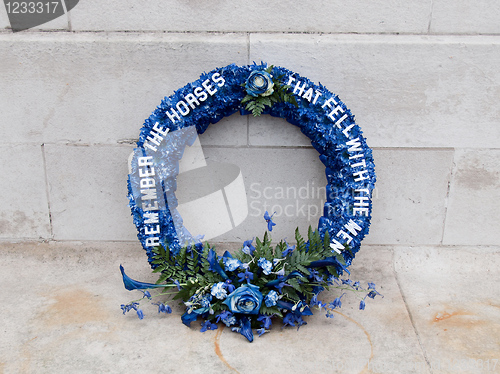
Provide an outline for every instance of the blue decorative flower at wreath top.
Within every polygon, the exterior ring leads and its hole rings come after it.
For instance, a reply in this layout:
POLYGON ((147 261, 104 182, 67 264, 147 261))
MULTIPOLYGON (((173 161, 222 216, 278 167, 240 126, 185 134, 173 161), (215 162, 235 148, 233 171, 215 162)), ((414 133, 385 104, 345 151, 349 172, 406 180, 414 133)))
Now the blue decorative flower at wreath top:
MULTIPOLYGON (((164 98, 161 103, 144 123, 131 165, 128 183, 129 203, 138 233, 138 237, 152 262, 153 248, 162 245, 175 255, 186 242, 193 241, 195 246, 202 246, 182 225, 182 220, 176 209, 177 201, 175 195, 178 164, 186 145, 191 145, 197 134, 203 133, 209 125, 235 113, 260 115, 265 114, 281 118, 298 127, 311 141, 325 167, 327 182, 323 216, 319 219, 318 230, 322 238, 328 233, 332 255, 341 254, 345 260, 345 267, 349 266, 363 238, 369 231, 372 204, 371 195, 375 182, 375 169, 372 154, 351 112, 341 100, 323 86, 282 67, 257 64, 242 66, 233 64, 205 73, 197 80, 177 90, 172 96, 164 98)), ((328 266, 329 259, 325 257, 323 265, 328 266)))

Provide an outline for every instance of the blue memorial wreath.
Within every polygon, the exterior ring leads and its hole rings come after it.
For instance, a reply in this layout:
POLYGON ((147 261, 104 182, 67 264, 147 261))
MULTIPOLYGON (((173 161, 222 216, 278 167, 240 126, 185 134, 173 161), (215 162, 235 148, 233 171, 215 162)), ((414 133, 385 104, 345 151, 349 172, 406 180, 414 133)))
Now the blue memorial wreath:
MULTIPOLYGON (((371 197, 375 182, 375 169, 372 153, 350 111, 340 99, 324 87, 284 68, 261 63, 245 66, 230 65, 215 69, 166 97, 145 122, 131 161, 128 183, 129 203, 138 234, 154 272, 161 274, 157 284, 138 282, 128 277, 121 268, 127 290, 140 289, 148 299, 154 297, 145 289, 160 288, 162 292, 155 296, 175 293, 188 309, 181 319, 187 326, 199 317, 205 318, 201 331, 218 327, 214 322, 221 321, 252 341, 252 328, 258 328, 259 336, 270 328, 272 317, 282 318, 285 325, 303 325, 302 316, 312 314, 311 306, 326 307, 327 317, 333 316, 331 311, 340 306, 343 294, 330 304, 324 304, 317 299, 320 292, 331 287, 366 293, 360 302, 360 309, 364 309, 366 296, 372 298, 379 293, 371 282, 365 290, 359 283, 337 278, 351 263, 369 229, 372 208, 371 197), (185 228, 177 211, 176 178, 185 146, 192 144, 196 135, 204 132, 208 126, 237 112, 258 116, 264 114, 282 118, 299 128, 311 141, 325 167, 327 181, 325 210, 316 230, 309 229, 307 241, 295 230, 295 247, 282 240, 274 248, 267 233, 260 239, 245 241, 239 251, 218 256, 210 246, 191 236, 185 228)), ((122 306, 123 313, 134 309, 142 320, 143 313, 137 300, 122 306)), ((270 232, 273 226, 272 216, 267 211, 264 217, 270 232)), ((169 312, 171 308, 162 303, 157 303, 159 312, 169 312)))

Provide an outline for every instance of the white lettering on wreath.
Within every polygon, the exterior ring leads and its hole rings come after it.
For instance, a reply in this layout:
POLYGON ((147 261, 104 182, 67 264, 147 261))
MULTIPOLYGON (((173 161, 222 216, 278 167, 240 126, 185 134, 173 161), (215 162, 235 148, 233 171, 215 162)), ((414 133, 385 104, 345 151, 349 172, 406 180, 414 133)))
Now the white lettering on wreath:
POLYGON ((180 120, 182 116, 186 116, 209 97, 208 95, 212 96, 219 90, 216 88, 224 86, 225 80, 219 73, 215 73, 211 76, 211 80, 207 79, 202 82, 202 87, 196 87, 193 91, 193 93, 189 93, 176 103, 174 108, 171 108, 165 112, 172 123, 174 123, 180 120), (215 83, 217 87, 214 87, 215 83))
MULTIPOLYGON (((158 246, 160 242, 160 229, 158 213, 159 208, 158 204, 154 169, 152 160, 152 156, 138 158, 138 165, 144 168, 139 170, 142 206, 144 213, 144 231, 144 235, 155 235, 145 239, 146 247, 158 246)), ((333 96, 319 100, 323 93, 294 78, 289 75, 287 84, 292 88, 294 94, 314 105, 318 104, 325 111, 326 115, 348 140, 350 136, 350 130, 355 126, 354 122, 344 126, 344 122, 349 116, 333 96)), ((217 71, 210 78, 202 82, 200 86, 194 88, 192 92, 187 94, 172 107, 164 112, 173 124, 180 120, 182 116, 187 116, 211 96, 215 95, 218 91, 218 87, 225 86, 225 80, 217 71)), ((348 148, 350 165, 353 172, 354 182, 361 182, 370 178, 361 141, 357 138, 345 141, 348 148)), ((331 238, 331 249, 340 254, 362 228, 352 219, 337 232, 336 238, 331 238), (336 239, 342 240, 344 244, 336 239)), ((368 188, 355 189, 353 215, 368 216, 371 196, 368 188)), ((157 121, 144 141, 144 146, 155 152, 169 131, 169 128, 160 127, 157 121)))
MULTIPOLYGON (((155 170, 152 156, 146 156, 144 157, 138 157, 137 163, 139 168, 138 173, 140 178, 139 182, 140 188, 142 205, 141 206, 144 213, 144 234, 151 236, 145 239, 145 246, 150 247, 158 246, 160 243, 160 229, 158 213, 159 208, 158 203, 155 175, 155 170)), ((165 131, 156 130, 157 134, 167 135, 168 129, 165 131)), ((157 127, 157 122, 153 129, 157 127)))

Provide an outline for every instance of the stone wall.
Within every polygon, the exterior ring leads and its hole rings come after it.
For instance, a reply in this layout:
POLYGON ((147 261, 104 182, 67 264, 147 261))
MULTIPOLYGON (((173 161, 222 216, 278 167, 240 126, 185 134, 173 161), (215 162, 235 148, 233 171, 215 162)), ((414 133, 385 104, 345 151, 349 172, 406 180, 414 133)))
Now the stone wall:
MULTIPOLYGON (((134 241, 136 234, 127 204, 126 191, 127 161, 142 124, 163 97, 199 77, 202 72, 233 63, 240 65, 263 61, 293 70, 339 95, 355 115, 374 153, 378 177, 371 231, 364 243, 375 245, 498 245, 500 241, 499 219, 500 191, 500 2, 492 0, 462 1, 429 0, 425 1, 363 0, 354 2, 328 1, 244 1, 154 0, 149 2, 84 0, 65 15, 39 27, 18 33, 11 32, 5 9, 0 6, 0 124, 3 132, 0 141, 1 176, 0 239, 10 241, 35 240, 80 241, 134 241)), ((293 214, 276 217, 276 237, 293 237, 293 228, 317 224, 322 196, 313 193, 325 184, 324 169, 308 139, 285 121, 269 117, 253 118, 236 114, 210 127, 200 138, 207 158, 238 164, 243 173, 249 200, 249 216, 242 225, 216 239, 220 241, 243 241, 263 232, 262 212, 264 205, 282 207, 297 204, 293 214), (277 195, 280 187, 302 188, 310 194, 304 199, 277 195)))

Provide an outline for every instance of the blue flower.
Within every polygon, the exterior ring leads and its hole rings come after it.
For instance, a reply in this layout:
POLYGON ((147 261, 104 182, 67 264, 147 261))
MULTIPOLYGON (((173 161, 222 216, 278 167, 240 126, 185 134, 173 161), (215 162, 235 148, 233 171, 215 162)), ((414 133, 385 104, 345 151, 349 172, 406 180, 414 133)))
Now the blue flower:
POLYGON ((152 299, 152 297, 149 291, 142 291, 143 293, 143 298, 146 297, 150 300, 152 299))
POLYGON ((291 326, 295 326, 295 323, 297 323, 297 329, 298 329, 303 325, 308 323, 302 319, 302 315, 298 314, 299 315, 292 313, 288 313, 283 320, 284 326, 290 325, 291 326))
POLYGON ((204 332, 208 330, 214 330, 218 328, 218 326, 216 324, 212 323, 211 322, 207 320, 201 326, 200 332, 204 332))
POLYGON ((181 318, 182 323, 189 327, 190 327, 190 323, 196 320, 198 316, 203 314, 207 312, 209 308, 200 308, 200 309, 189 311, 189 310, 182 315, 181 318))
POLYGON ((266 295, 265 299, 265 303, 267 307, 271 307, 276 305, 278 298, 278 294, 276 291, 272 290, 266 295))
POLYGON ((268 225, 268 231, 272 231, 273 226, 277 225, 272 221, 272 217, 273 217, 275 213, 271 216, 270 217, 268 211, 266 211, 264 215, 264 219, 265 219, 268 225))
POLYGON ((224 311, 217 315, 216 318, 216 322, 222 322, 228 327, 232 325, 236 324, 237 321, 234 315, 228 311, 224 311))
POLYGON ((255 252, 255 247, 252 245, 253 239, 245 241, 244 240, 243 246, 243 250, 242 248, 243 253, 245 253, 249 255, 253 255, 254 250, 255 252))
POLYGON ((232 286, 232 281, 228 279, 228 280, 225 281, 227 292, 231 293, 232 292, 235 290, 235 286, 233 284, 232 286))
POLYGON ((215 284, 214 284, 211 289, 211 295, 215 296, 218 299, 222 300, 227 297, 227 292, 225 288, 225 283, 223 282, 219 282, 215 284))
POLYGON ((207 257, 207 261, 209 262, 209 270, 217 273, 223 277, 224 279, 228 279, 227 275, 221 267, 219 263, 219 258, 216 253, 213 249, 210 249, 209 253, 207 257))
POLYGON ((295 244, 294 246, 290 246, 285 240, 285 245, 286 243, 287 247, 282 253, 282 257, 286 257, 287 255, 292 253, 295 248, 295 244))
POLYGON ((164 313, 168 314, 172 313, 172 311, 171 307, 162 303, 159 303, 154 305, 158 305, 158 313, 164 313))
POLYGON ((144 289, 157 288, 161 288, 165 287, 165 285, 161 285, 142 282, 137 281, 132 279, 125 274, 124 269, 122 265, 120 265, 120 269, 122 276, 123 282, 126 289, 130 291, 133 290, 139 289, 140 290, 144 289))
POLYGON ((208 308, 210 307, 210 303, 212 299, 212 295, 210 294, 206 294, 200 301, 200 305, 201 303, 202 308, 208 308))
POLYGON ((284 281, 280 281, 276 286, 275 284, 276 289, 281 293, 282 292, 282 288, 285 286, 290 286, 284 281))
POLYGON ((246 316, 242 316, 240 319, 240 327, 238 331, 241 334, 247 338, 249 342, 253 342, 253 333, 251 327, 251 322, 246 316))
POLYGON ((345 279, 340 280, 342 281, 342 284, 346 284, 352 287, 353 287, 353 281, 349 279, 345 280, 345 279))
POLYGON ((226 272, 227 271, 234 271, 239 268, 242 264, 239 260, 234 258, 224 257, 223 260, 226 272))
POLYGON ((306 305, 301 301, 298 302, 300 303, 294 304, 280 300, 279 301, 278 299, 277 304, 279 308, 291 311, 296 315, 313 315, 313 314, 309 307, 306 305))
POLYGON ((272 316, 268 315, 260 315, 257 319, 257 321, 260 321, 265 329, 269 329, 272 324, 272 316))
POLYGON ((298 316, 296 316, 296 322, 298 323, 298 327, 297 331, 300 327, 301 326, 306 324, 308 323, 303 320, 301 315, 298 316))
POLYGON ((239 273, 238 275, 240 282, 242 282, 246 279, 248 283, 249 280, 253 280, 254 276, 249 270, 247 270, 243 273, 239 273))
POLYGON ((228 306, 231 312, 235 313, 246 314, 258 314, 260 308, 262 303, 263 297, 260 291, 258 286, 253 285, 249 284, 246 284, 241 286, 234 291, 230 294, 229 294, 224 302, 224 304, 228 306))
POLYGON ((273 88, 274 84, 272 81, 272 76, 264 70, 254 70, 250 75, 247 80, 245 84, 246 91, 248 95, 255 97, 262 96, 268 96, 272 94, 274 90, 273 88))
POLYGON ((314 269, 310 269, 310 277, 308 278, 312 278, 315 281, 321 283, 323 282, 323 275, 320 275, 318 271, 319 270, 314 269))
POLYGON ((258 260, 258 266, 262 268, 265 275, 269 275, 271 273, 272 269, 272 263, 266 259, 262 257, 258 260))
POLYGON ((142 320, 144 317, 143 311, 141 309, 137 309, 137 314, 138 318, 142 320))
POLYGON ((265 328, 261 328, 256 330, 260 338, 263 334, 270 331, 268 330, 265 329, 265 328))
POLYGON ((132 302, 132 303, 126 305, 122 304, 121 307, 123 314, 125 314, 131 310, 133 309, 137 311, 137 309, 139 305, 140 304, 136 302, 132 302))
POLYGON ((284 326, 290 325, 291 326, 295 326, 295 317, 293 313, 289 312, 289 314, 288 312, 284 318, 283 317, 283 322, 284 326))
POLYGON ((371 289, 375 290, 376 286, 374 283, 368 282, 368 287, 369 291, 371 289))
POLYGON ((328 305, 333 309, 338 308, 340 308, 342 305, 341 299, 345 294, 344 292, 343 294, 335 299, 333 299, 335 300, 328 305))
POLYGON ((226 310, 220 313, 221 314, 216 315, 216 322, 220 322, 220 321, 225 319, 232 315, 229 311, 226 310))
POLYGON ((222 320, 223 323, 228 327, 236 324, 237 322, 236 317, 233 315, 230 316, 222 320))
POLYGON ((359 309, 362 310, 366 309, 365 308, 365 303, 364 299, 360 301, 359 309))

